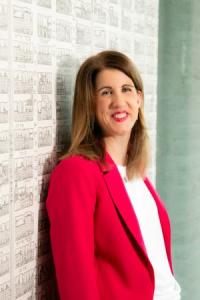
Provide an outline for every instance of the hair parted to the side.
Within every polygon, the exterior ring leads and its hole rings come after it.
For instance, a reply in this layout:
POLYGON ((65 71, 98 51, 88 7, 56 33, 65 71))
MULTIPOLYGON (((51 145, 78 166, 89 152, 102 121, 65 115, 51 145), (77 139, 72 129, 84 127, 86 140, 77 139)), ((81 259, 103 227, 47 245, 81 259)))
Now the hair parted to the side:
MULTIPOLYGON (((140 91, 144 97, 143 83, 140 75, 134 63, 124 54, 120 52, 111 50, 105 50, 95 55, 91 56, 84 61, 80 67, 76 77, 72 115, 72 125, 70 146, 66 154, 62 155, 60 159, 64 159, 68 156, 75 155, 82 155, 90 159, 99 159, 104 162, 105 151, 105 147, 101 130, 95 118, 95 91, 96 77, 99 72, 105 69, 118 69, 127 75, 133 82, 137 91, 140 91)), ((138 118, 132 130, 128 146, 126 166, 128 179, 130 179, 136 176, 145 176, 145 172, 149 161, 149 141, 145 123, 143 102, 139 109, 138 118)))

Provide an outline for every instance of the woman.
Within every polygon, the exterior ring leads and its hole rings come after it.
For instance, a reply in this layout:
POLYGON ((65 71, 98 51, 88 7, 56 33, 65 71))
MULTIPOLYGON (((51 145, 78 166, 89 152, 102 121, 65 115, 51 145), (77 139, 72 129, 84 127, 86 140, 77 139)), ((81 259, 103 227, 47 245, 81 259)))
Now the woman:
POLYGON ((51 224, 50 233, 59 292, 62 300, 155 300, 180 300, 180 288, 173 275, 171 251, 171 243, 170 222, 165 207, 145 174, 148 162, 148 141, 143 112, 143 86, 141 78, 135 66, 128 57, 118 51, 103 51, 98 54, 88 58, 81 66, 77 74, 74 97, 72 125, 71 144, 67 153, 52 173, 47 201, 47 208, 51 224))

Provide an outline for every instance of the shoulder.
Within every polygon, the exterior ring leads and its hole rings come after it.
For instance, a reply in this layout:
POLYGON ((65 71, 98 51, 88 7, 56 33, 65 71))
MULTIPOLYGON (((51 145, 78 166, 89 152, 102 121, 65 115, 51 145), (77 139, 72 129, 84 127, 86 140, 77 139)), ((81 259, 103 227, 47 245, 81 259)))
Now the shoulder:
POLYGON ((95 162, 80 156, 72 156, 64 159, 59 162, 54 169, 51 174, 48 191, 48 196, 46 200, 46 206, 49 214, 52 218, 56 218, 56 214, 63 215, 61 210, 66 211, 66 206, 69 211, 73 208, 78 208, 83 203, 87 203, 87 207, 94 209, 99 178, 98 170, 95 162))
POLYGON ((71 177, 69 178, 75 177, 77 178, 81 176, 81 177, 85 176, 86 177, 90 176, 90 177, 95 175, 98 176, 98 170, 97 161, 95 160, 91 160, 81 155, 73 155, 62 160, 57 164, 52 173, 53 178, 54 177, 62 175, 65 177, 71 177))

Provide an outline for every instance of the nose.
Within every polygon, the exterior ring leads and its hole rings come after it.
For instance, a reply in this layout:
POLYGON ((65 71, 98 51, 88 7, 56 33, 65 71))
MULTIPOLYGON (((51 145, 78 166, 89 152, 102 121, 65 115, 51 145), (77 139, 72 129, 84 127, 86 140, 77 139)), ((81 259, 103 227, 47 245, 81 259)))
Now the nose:
POLYGON ((125 103, 124 99, 124 95, 119 91, 115 91, 114 93, 113 91, 112 98, 112 107, 116 108, 117 107, 123 107, 125 103))

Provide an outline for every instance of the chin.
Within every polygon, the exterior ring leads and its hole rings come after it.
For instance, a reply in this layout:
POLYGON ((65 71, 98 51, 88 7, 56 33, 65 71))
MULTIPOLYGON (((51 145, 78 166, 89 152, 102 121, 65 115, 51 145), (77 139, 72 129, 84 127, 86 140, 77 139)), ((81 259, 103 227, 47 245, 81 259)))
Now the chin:
POLYGON ((116 131, 114 135, 121 136, 128 136, 129 137, 131 133, 131 131, 126 131, 128 130, 124 131, 116 131))

